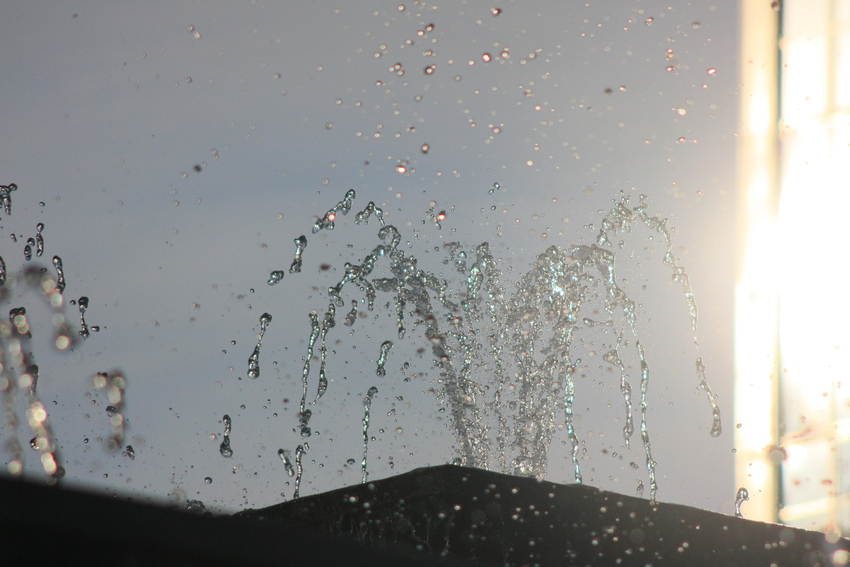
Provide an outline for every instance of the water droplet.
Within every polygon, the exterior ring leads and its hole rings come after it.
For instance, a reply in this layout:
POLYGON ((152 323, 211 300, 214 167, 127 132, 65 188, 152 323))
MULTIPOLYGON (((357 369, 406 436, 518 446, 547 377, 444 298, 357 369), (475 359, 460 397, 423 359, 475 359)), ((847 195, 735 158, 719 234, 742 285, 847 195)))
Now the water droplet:
POLYGON ((52 260, 54 266, 57 273, 57 278, 56 289, 60 294, 63 293, 66 285, 62 260, 59 256, 54 256, 52 260))
POLYGON ((744 502, 749 500, 749 496, 747 488, 740 487, 737 492, 735 502, 735 515, 739 518, 743 518, 743 515, 741 511, 741 507, 744 502))
POLYGON ((264 313, 260 318, 260 324, 261 326, 258 341, 248 361, 249 367, 247 373, 248 377, 254 379, 258 378, 260 374, 259 358, 263 337, 266 330, 272 319, 272 316, 268 313, 264 313))
POLYGON ((204 480, 205 484, 211 484, 212 482, 212 478, 210 477, 205 477, 204 480))
POLYGON ((650 17, 645 20, 645 25, 649 26, 654 22, 654 18, 650 17))
POLYGON ((17 184, 12 183, 8 185, 0 185, 0 201, 2 201, 4 209, 6 215, 11 215, 11 197, 10 193, 17 190, 17 184))
POLYGON ((222 419, 224 426, 224 431, 222 443, 220 445, 220 452, 223 457, 227 458, 231 458, 233 455, 230 438, 232 422, 229 415, 225 414, 222 419))
POLYGON ((716 70, 715 68, 710 68, 707 70, 707 74, 710 75, 715 75, 717 71, 716 70))
POLYGON ((299 496, 300 484, 302 479, 303 473, 302 457, 310 447, 305 443, 302 445, 298 445, 296 449, 296 476, 294 484, 295 485, 293 498, 297 499, 299 496))
POLYGON ((89 328, 86 322, 85 318, 85 314, 89 304, 89 299, 85 296, 81 296, 78 301, 78 306, 80 315, 81 327, 78 333, 83 339, 87 339, 90 335, 89 328))
POLYGON ((370 411, 372 402, 374 395, 378 393, 377 387, 373 386, 369 388, 369 389, 363 401, 364 408, 363 427, 364 451, 363 458, 361 462, 362 472, 362 478, 361 482, 365 484, 368 477, 367 467, 368 445, 369 438, 368 431, 370 420, 370 411))
POLYGON ((295 470, 293 465, 290 459, 290 452, 281 448, 278 451, 278 455, 284 465, 286 473, 289 477, 293 477, 295 474, 295 470))
POLYGON ((493 16, 497 16, 501 14, 502 10, 500 8, 496 8, 494 7, 490 9, 490 11, 493 16))
MULTIPOLYGON (((307 246, 307 241, 306 236, 302 235, 297 238, 294 241, 296 247, 293 261, 290 267, 290 273, 300 273, 302 268, 303 262, 302 255, 307 246)), ((330 225, 329 229, 333 229, 333 218, 335 218, 335 214, 330 212, 326 216, 330 225)))
POLYGON ((269 278, 267 282, 270 286, 278 283, 283 280, 286 273, 282 270, 271 271, 269 278))

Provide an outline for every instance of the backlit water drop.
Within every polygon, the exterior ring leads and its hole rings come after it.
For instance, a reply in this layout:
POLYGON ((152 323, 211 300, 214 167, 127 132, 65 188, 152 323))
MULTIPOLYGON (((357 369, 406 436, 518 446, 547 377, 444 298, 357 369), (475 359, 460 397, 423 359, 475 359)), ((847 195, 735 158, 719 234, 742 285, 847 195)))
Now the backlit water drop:
POLYGON ((37 227, 37 232, 35 240, 36 244, 36 256, 41 257, 44 251, 44 239, 42 233, 44 227, 44 223, 38 223, 36 229, 37 227))
POLYGON ((81 327, 79 331, 79 335, 84 339, 89 338, 90 334, 88 325, 86 324, 85 317, 85 313, 88 307, 89 301, 88 297, 83 296, 78 299, 78 307, 80 315, 81 327))
POLYGON ((295 470, 290 458, 290 451, 282 449, 278 449, 278 455, 284 465, 286 473, 289 477, 293 477, 295 474, 295 470))
POLYGON ((275 270, 270 273, 270 276, 267 282, 270 286, 278 283, 284 279, 285 273, 283 270, 275 270))
POLYGON ((6 215, 11 215, 11 197, 10 193, 17 190, 17 184, 12 183, 8 185, 0 185, 0 201, 2 201, 3 207, 5 211, 6 215))
POLYGON ((247 373, 248 377, 256 380, 260 375, 259 357, 264 334, 273 317, 268 313, 264 313, 260 318, 260 330, 257 344, 249 358, 248 363, 249 368, 247 373))
POLYGON ((743 518, 743 515, 741 509, 743 502, 748 501, 749 497, 748 491, 745 487, 740 487, 737 492, 735 502, 735 516, 739 518, 743 518))
POLYGON ((382 343, 380 347, 380 351, 379 356, 377 362, 376 375, 381 377, 386 375, 385 365, 389 352, 393 345, 392 341, 387 340, 382 343))
MULTIPOLYGON (((327 291, 331 302, 322 325, 316 312, 310 313, 311 329, 302 374, 302 398, 299 425, 303 436, 309 435, 308 423, 312 414, 306 407, 309 372, 316 342, 321 335, 323 347, 334 307, 345 305, 344 295, 354 294, 344 323, 350 327, 356 320, 360 301, 374 311, 378 293, 391 296, 399 340, 405 340, 404 316, 415 312, 418 330, 431 350, 434 368, 441 376, 440 397, 449 413, 461 464, 523 476, 546 477, 550 446, 558 430, 559 414, 563 419, 575 481, 581 483, 581 440, 575 425, 576 373, 578 366, 586 373, 591 369, 572 353, 579 345, 578 332, 603 333, 613 339, 600 358, 619 372, 620 392, 626 412, 622 433, 627 451, 634 430, 633 391, 628 370, 634 365, 640 367, 640 433, 651 500, 655 500, 658 488, 649 430, 648 392, 651 372, 637 328, 637 305, 618 283, 611 235, 632 231, 636 223, 663 237, 663 264, 671 271, 673 281, 681 286, 696 343, 697 308, 687 274, 674 256, 666 219, 648 215, 644 195, 634 207, 625 195, 604 217, 594 245, 551 246, 540 255, 511 291, 502 284, 499 264, 486 241, 468 251, 459 241, 444 244, 445 260, 460 276, 460 289, 451 293, 447 279, 419 268, 417 258, 400 249, 401 235, 395 226, 385 225, 378 232, 379 244, 359 263, 345 263, 345 276, 327 291)), ((386 377, 386 362, 394 341, 382 340, 375 374, 386 377)), ((373 397, 364 398, 364 461, 368 445, 368 407, 373 397)), ((712 436, 720 433, 720 416, 712 400, 712 436)), ((316 401, 324 393, 328 380, 320 370, 316 401)), ((328 352, 323 348, 320 359, 323 367, 328 352)), ((705 368, 698 364, 701 385, 705 368)), ((709 392, 707 383, 699 389, 709 392)))
POLYGON ((60 294, 63 293, 66 285, 64 273, 63 264, 61 259, 58 255, 53 257, 53 262, 55 269, 57 273, 57 278, 56 289, 60 294))
POLYGON ((296 449, 296 475, 294 483, 294 491, 293 498, 298 498, 299 496, 300 486, 303 475, 302 457, 309 449, 308 443, 304 443, 303 445, 298 445, 296 449))
POLYGON ((223 457, 228 458, 233 457, 233 451, 231 447, 231 442, 230 438, 232 423, 230 416, 225 414, 222 419, 224 426, 224 431, 222 443, 220 445, 220 452, 223 457))
MULTIPOLYGON (((303 260, 302 255, 307 245, 307 241, 306 236, 302 235, 293 240, 296 246, 294 254, 294 258, 289 270, 292 273, 298 273, 301 271, 303 260)), ((271 275, 274 276, 274 271, 271 275)))

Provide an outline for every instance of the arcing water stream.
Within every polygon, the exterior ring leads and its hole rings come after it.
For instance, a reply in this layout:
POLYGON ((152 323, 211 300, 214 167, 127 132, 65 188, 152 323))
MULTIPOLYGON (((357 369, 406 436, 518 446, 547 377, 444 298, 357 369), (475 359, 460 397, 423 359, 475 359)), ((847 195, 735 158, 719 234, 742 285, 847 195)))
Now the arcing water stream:
MULTIPOLYGON (((697 347, 697 307, 687 273, 675 257, 666 220, 648 215, 645 195, 635 205, 624 195, 602 220, 595 244, 550 247, 539 254, 527 272, 510 284, 486 241, 467 251, 459 241, 442 245, 444 271, 438 274, 420 268, 418 258, 401 249, 402 235, 396 227, 384 223, 383 213, 371 202, 354 217, 357 225, 367 224, 372 213, 379 220, 378 243, 356 263, 345 263, 345 276, 328 290, 328 306, 324 316, 309 312, 310 330, 301 373, 301 394, 296 428, 304 442, 296 447, 294 466, 288 449, 277 451, 289 477, 295 476, 293 497, 299 496, 311 427, 312 408, 332 387, 326 372, 328 336, 336 326, 336 311, 349 303, 352 309, 343 319, 346 328, 355 328, 365 312, 380 310, 379 293, 390 299, 385 305, 394 312, 395 337, 374 342, 375 381, 391 380, 386 367, 393 354, 394 341, 421 341, 430 352, 436 377, 433 390, 449 414, 457 453, 454 463, 522 476, 546 477, 550 462, 550 446, 562 428, 569 444, 568 458, 576 482, 582 483, 582 438, 574 420, 578 377, 586 365, 576 353, 585 345, 583 335, 593 329, 604 334, 601 359, 617 371, 623 406, 622 444, 628 449, 638 424, 651 500, 656 498, 658 488, 651 442, 647 391, 651 384, 650 363, 639 336, 638 305, 618 283, 612 239, 641 226, 661 238, 664 248, 663 263, 681 289, 697 347), (635 395, 630 371, 638 367, 639 395, 635 395), (311 376, 311 365, 317 343, 319 367, 311 376), (309 395, 315 380, 315 396, 309 395)), ((48 424, 47 413, 36 394, 37 370, 26 347, 31 336, 24 308, 13 308, 8 322, 0 323, 1 355, 10 357, 1 373, 9 473, 21 474, 24 456, 17 439, 16 395, 19 389, 27 393, 27 418, 34 435, 31 444, 50 479, 61 478, 63 471, 48 424)), ((64 276, 61 258, 54 258, 56 279, 43 268, 8 277, 0 257, 0 298, 8 303, 9 291, 19 281, 41 293, 54 310, 55 346, 64 351, 77 339, 59 310, 63 304, 64 276)), ((112 451, 123 445, 123 376, 103 374, 94 387, 109 388, 112 451)), ((715 437, 721 434, 721 417, 716 398, 707 382, 705 365, 699 357, 695 363, 699 390, 706 393, 712 411, 710 434, 715 437)), ((362 482, 368 478, 370 408, 379 387, 370 383, 364 389, 362 482)), ((262 313, 256 345, 248 358, 247 377, 262 380, 260 359, 264 335, 272 320, 271 313, 262 313)), ((346 215, 352 208, 356 192, 349 190, 342 201, 317 220, 312 231, 333 230, 338 213, 346 215)), ((223 416, 224 434, 219 450, 223 458, 232 458, 231 436, 233 421, 229 414, 223 416)), ((296 248, 291 274, 300 272, 308 238, 295 238, 296 248)), ((89 299, 79 299, 82 340, 90 335, 84 316, 89 299)), ((283 270, 272 272, 268 285, 282 281, 283 270)), ((124 452, 132 459, 136 452, 128 444, 124 452)))
MULTIPOLYGON (((512 292, 502 280, 503 274, 486 241, 467 252, 458 241, 444 244, 444 263, 460 275, 458 288, 451 289, 448 278, 419 268, 417 257, 400 250, 401 235, 396 227, 382 223, 377 235, 380 242, 357 264, 345 263, 345 277, 327 290, 330 302, 321 325, 317 313, 310 312, 311 330, 302 376, 303 390, 298 418, 302 437, 309 437, 312 412, 307 406, 311 360, 316 340, 321 337, 321 364, 314 404, 329 388, 325 374, 326 336, 335 323, 336 310, 350 298, 352 310, 345 318, 346 327, 354 325, 360 305, 373 312, 379 293, 392 295, 398 341, 411 337, 406 328, 411 325, 430 348, 434 368, 439 370, 438 394, 449 410, 458 453, 455 463, 541 479, 547 475, 549 449, 561 419, 569 441, 575 481, 582 482, 579 435, 573 422, 576 387, 574 374, 581 361, 574 353, 582 328, 600 326, 615 339, 602 359, 619 370, 625 417, 622 442, 628 447, 634 430, 632 379, 622 359, 624 350, 633 349, 639 360, 639 429, 652 500, 656 499, 657 485, 647 412, 651 371, 638 334, 636 304, 618 284, 611 238, 639 224, 662 236, 666 251, 662 261, 672 272, 672 280, 681 286, 697 346, 697 307, 687 273, 674 256, 667 221, 648 215, 645 195, 634 207, 624 195, 603 220, 595 244, 563 248, 553 245, 538 255, 532 268, 519 279, 512 292), (599 321, 588 316, 593 310, 604 314, 599 321)), ((712 409, 711 436, 721 434, 721 414, 715 397, 707 383, 702 358, 695 359, 699 389, 706 392, 712 409)), ((332 229, 337 213, 347 214, 356 195, 351 189, 340 203, 316 222, 313 231, 332 229)), ((363 481, 367 478, 369 408, 376 388, 372 385, 365 399, 363 481)), ((376 377, 382 378, 393 341, 384 339, 377 354, 376 377)), ((372 202, 356 217, 358 225, 376 210, 372 202)), ((249 362, 254 366, 260 351, 256 349, 249 362)), ((304 245, 295 252, 299 261, 304 245)))

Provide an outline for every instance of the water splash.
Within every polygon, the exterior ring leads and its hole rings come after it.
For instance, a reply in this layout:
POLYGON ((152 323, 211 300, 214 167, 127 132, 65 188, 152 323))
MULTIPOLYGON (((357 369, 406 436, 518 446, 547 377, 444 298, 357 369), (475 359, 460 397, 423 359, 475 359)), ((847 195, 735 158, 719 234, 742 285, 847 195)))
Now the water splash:
POLYGON ((380 347, 380 353, 377 361, 376 376, 382 377, 386 375, 385 365, 389 352, 393 345, 392 341, 387 340, 382 343, 380 347))
POLYGON ((309 449, 308 443, 304 443, 303 445, 298 445, 296 449, 296 475, 294 483, 294 491, 293 498, 299 498, 300 486, 303 475, 302 457, 309 449))
POLYGON ((363 401, 364 409, 364 416, 362 421, 363 427, 363 435, 364 449, 363 458, 361 462, 362 476, 361 483, 366 483, 368 477, 367 466, 368 444, 369 439, 368 432, 370 421, 370 410, 374 395, 378 393, 378 388, 372 385, 369 389, 363 401))
POLYGON ((7 274, 5 261, 0 255, 0 287, 5 286, 7 274))
MULTIPOLYGON (((333 304, 343 307, 349 288, 355 297, 343 322, 349 327, 356 320, 359 301, 373 311, 378 293, 392 294, 400 340, 404 338, 404 314, 416 313, 416 325, 432 350, 434 368, 441 375, 438 397, 448 409, 459 452, 458 464, 483 468, 496 468, 505 473, 543 478, 547 475, 550 445, 559 428, 558 417, 562 416, 570 448, 568 455, 577 482, 582 482, 579 435, 573 410, 576 393, 575 374, 582 361, 572 356, 578 334, 584 349, 586 333, 616 337, 616 343, 604 347, 602 360, 620 370, 620 391, 625 407, 624 442, 627 450, 635 428, 632 404, 634 395, 627 371, 635 358, 640 360, 640 433, 646 464, 650 499, 656 500, 658 489, 648 423, 648 394, 650 367, 638 335, 636 302, 627 295, 616 277, 616 257, 611 248, 614 233, 630 232, 636 223, 664 236, 667 251, 663 260, 683 289, 694 333, 697 319, 696 304, 684 271, 672 255, 672 244, 665 220, 647 215, 644 195, 634 209, 625 195, 605 217, 594 245, 553 246, 539 254, 530 271, 521 276, 513 291, 506 291, 500 280, 502 274, 487 242, 468 252, 459 242, 446 243, 444 264, 452 266, 461 279, 460 302, 454 301, 446 278, 419 268, 416 258, 400 250, 401 234, 393 225, 385 225, 377 232, 381 242, 359 263, 345 263, 345 276, 327 291, 333 304), (385 266, 388 273, 372 276, 385 266)), ((306 401, 307 377, 313 344, 320 328, 313 314, 313 330, 305 364, 303 393, 306 401)), ((386 376, 385 363, 391 341, 384 341, 375 373, 386 376)), ((594 372, 585 364, 581 372, 594 372)))
POLYGON ((329 230, 334 230, 334 222, 340 212, 345 216, 350 211, 355 197, 356 195, 354 190, 350 188, 346 193, 342 201, 328 211, 323 218, 317 220, 314 225, 312 231, 314 234, 324 229, 329 230))
POLYGON ((272 315, 266 312, 260 318, 260 329, 258 341, 253 351, 248 360, 248 367, 247 376, 253 379, 258 378, 260 374, 259 357, 262 345, 263 337, 272 319, 272 315))
POLYGON ((379 219, 380 225, 384 227, 383 210, 377 207, 373 201, 370 201, 364 210, 355 215, 355 224, 368 224, 369 217, 373 214, 379 219))
POLYGON ((742 515, 741 509, 743 502, 748 501, 749 497, 748 491, 745 487, 740 487, 737 492, 736 496, 735 505, 735 516, 739 518, 743 518, 743 513, 742 515))
POLYGON ((27 242, 24 248, 24 257, 26 261, 30 261, 32 258, 32 248, 35 244, 35 240, 32 238, 28 238, 27 242))
POLYGON ((135 451, 132 445, 127 445, 125 449, 122 454, 127 457, 131 460, 135 460, 135 451))
POLYGON ((224 426, 224 431, 222 443, 220 445, 220 452, 223 457, 230 458, 233 456, 233 451, 231 445, 231 440, 230 438, 232 425, 232 421, 229 415, 225 414, 222 419, 224 426))
POLYGON ((294 254, 294 258, 289 270, 292 273, 300 273, 302 268, 302 255, 307 245, 307 241, 306 236, 302 235, 293 240, 296 246, 294 254))
POLYGON ((185 503, 185 510, 192 514, 205 515, 207 514, 207 510, 204 503, 202 501, 194 499, 188 499, 185 503))

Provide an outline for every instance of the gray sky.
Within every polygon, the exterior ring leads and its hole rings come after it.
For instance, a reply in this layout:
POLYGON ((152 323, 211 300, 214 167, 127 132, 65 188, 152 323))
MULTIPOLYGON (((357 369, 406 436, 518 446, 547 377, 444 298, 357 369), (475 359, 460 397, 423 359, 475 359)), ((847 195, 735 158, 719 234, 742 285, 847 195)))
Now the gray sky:
MULTIPOLYGON (((57 5, 45 2, 7 3, 0 7, 0 184, 17 183, 11 217, 2 217, 1 253, 11 273, 24 267, 23 242, 44 222, 45 266, 54 254, 63 257, 68 281, 66 299, 89 296, 88 323, 102 328, 70 354, 50 349, 47 316, 33 295, 8 300, 7 308, 25 304, 32 314, 32 351, 41 369, 39 388, 68 473, 65 483, 147 499, 199 499, 212 509, 228 511, 275 504, 294 490, 276 453, 303 442, 295 429, 311 308, 323 315, 329 302, 323 290, 342 279, 345 261, 359 263, 378 242, 376 222, 356 226, 351 215, 339 218, 334 231, 311 234, 313 222, 355 188, 354 213, 373 200, 402 234, 402 247, 430 271, 444 271, 442 244, 460 240, 468 250, 487 239, 508 281, 516 281, 548 246, 594 242, 603 215, 621 195, 648 194, 651 212, 671 218, 676 256, 687 267, 699 306, 700 350, 694 349, 681 288, 670 283, 659 238, 640 228, 617 251, 623 288, 639 303, 638 328, 652 370, 648 417, 661 499, 731 513, 734 500, 731 409, 737 22, 735 2, 594 2, 579 6, 553 2, 345 3, 90 2, 57 5), (121 368, 129 381, 124 409, 135 460, 102 448, 109 428, 104 395, 93 390, 92 374, 121 368), (702 356, 725 417, 722 437, 710 438, 711 410, 694 372, 694 358, 702 356), (289 268, 297 235, 308 236, 302 274, 289 274, 275 287, 265 285, 271 270, 289 268), (260 357, 261 378, 245 377, 263 311, 273 314, 260 357), (219 455, 224 413, 233 417, 232 459, 219 455), (439 230, 427 213, 432 204, 449 215, 439 230)), ((379 343, 396 337, 389 295, 351 330, 341 324, 353 294, 328 335, 328 392, 314 408, 301 495, 359 482, 362 447, 362 396, 374 385, 369 463, 371 479, 452 460, 455 440, 433 393, 436 377, 413 332, 393 348, 384 379, 374 375, 379 343)), ((592 364, 576 389, 576 428, 587 456, 581 465, 585 483, 632 495, 647 473, 627 466, 643 454, 638 435, 626 452, 619 431, 624 407, 617 378, 592 364)), ((561 430, 551 445, 549 480, 572 481, 566 434, 561 430)), ((39 479, 35 456, 28 453, 27 473, 39 479)), ((634 403, 638 404, 638 372, 631 371, 634 403)))

